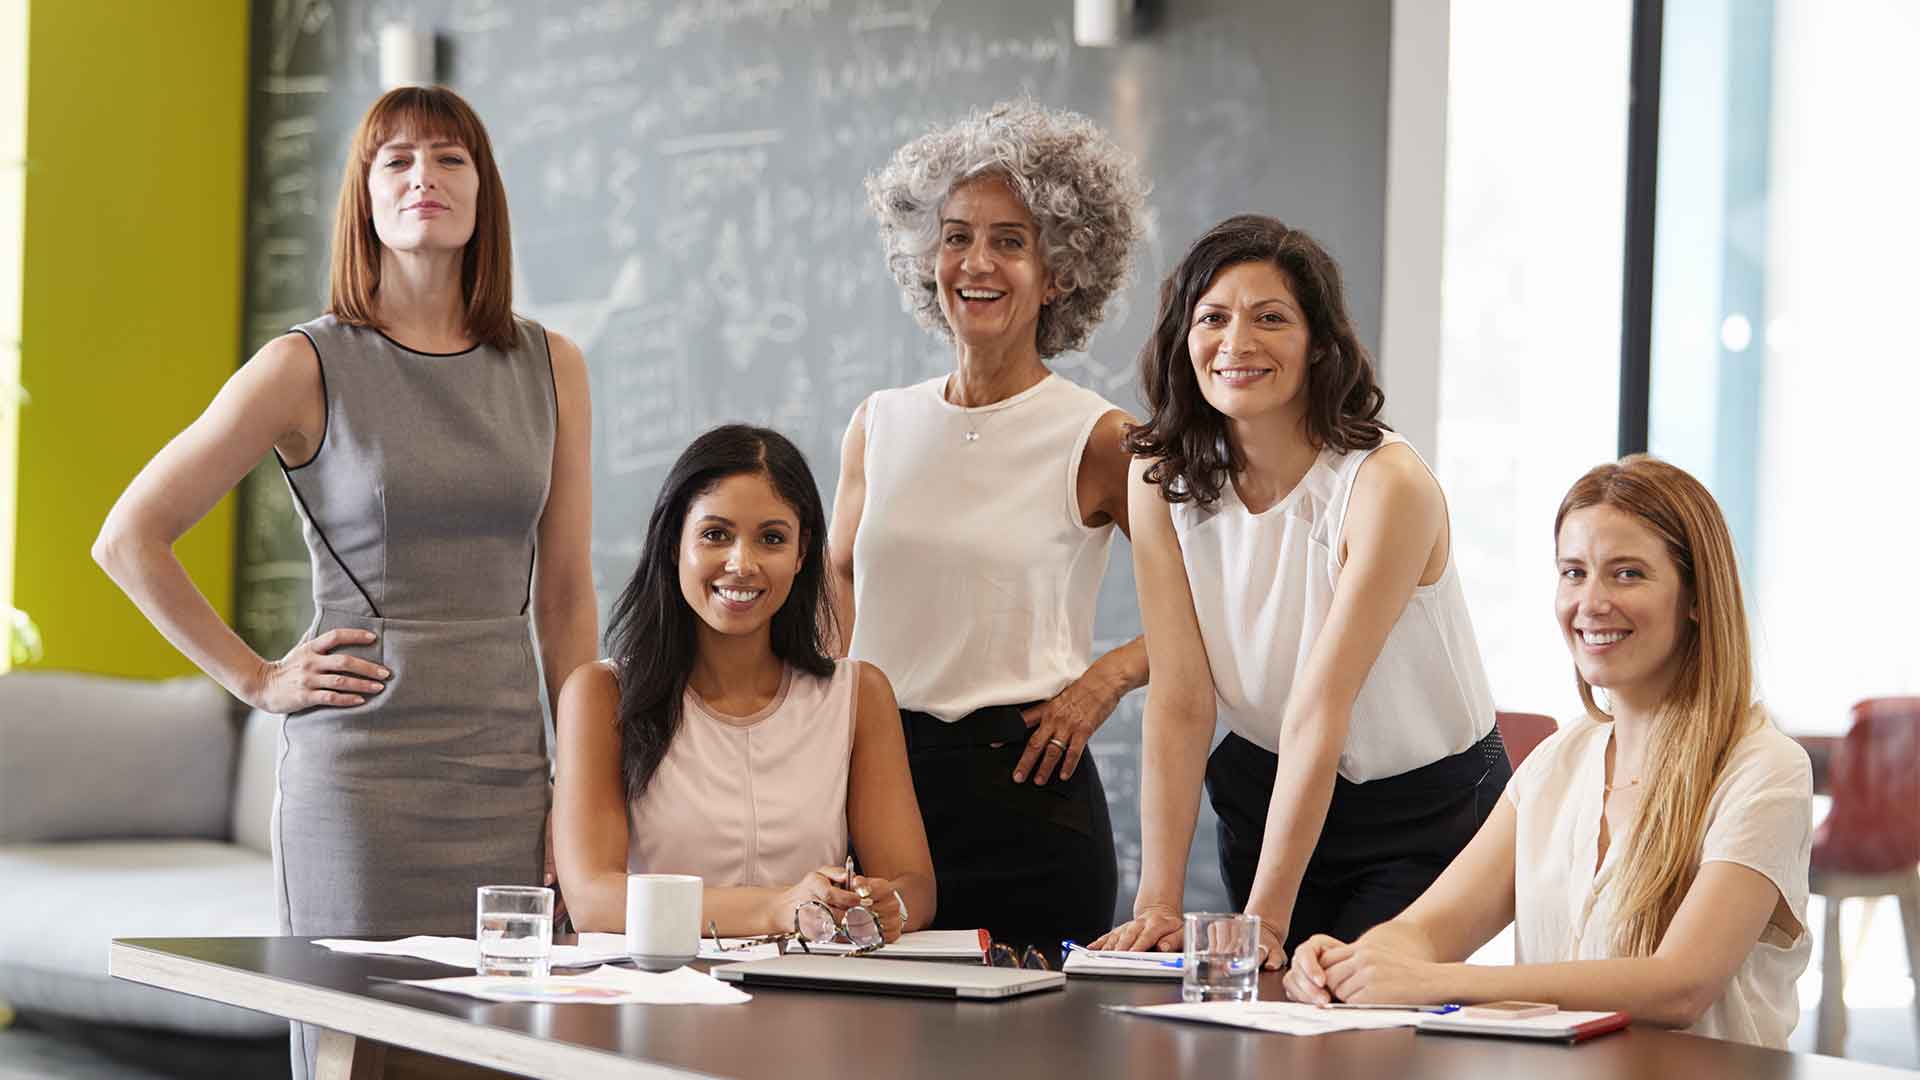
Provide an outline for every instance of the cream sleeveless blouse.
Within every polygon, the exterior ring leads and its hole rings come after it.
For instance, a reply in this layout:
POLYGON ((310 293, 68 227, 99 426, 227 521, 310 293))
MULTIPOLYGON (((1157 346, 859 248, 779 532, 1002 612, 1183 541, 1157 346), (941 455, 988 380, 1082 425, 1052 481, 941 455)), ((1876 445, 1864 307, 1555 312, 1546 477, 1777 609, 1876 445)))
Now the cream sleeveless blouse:
POLYGON ((775 887, 793 884, 813 870, 843 862, 849 848, 846 805, 859 670, 857 661, 841 660, 831 678, 817 678, 789 667, 772 702, 750 717, 727 717, 714 712, 690 688, 685 698, 682 725, 646 790, 629 807, 629 872, 694 874, 711 886, 775 887))

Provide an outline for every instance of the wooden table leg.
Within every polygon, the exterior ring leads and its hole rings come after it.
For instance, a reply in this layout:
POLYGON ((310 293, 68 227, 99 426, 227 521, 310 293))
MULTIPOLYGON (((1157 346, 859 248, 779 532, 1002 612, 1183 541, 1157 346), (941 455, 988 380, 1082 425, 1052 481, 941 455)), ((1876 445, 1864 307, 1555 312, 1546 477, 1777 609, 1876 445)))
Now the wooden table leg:
POLYGON ((321 1029, 316 1053, 315 1080, 380 1080, 385 1074, 387 1045, 329 1029, 321 1029))

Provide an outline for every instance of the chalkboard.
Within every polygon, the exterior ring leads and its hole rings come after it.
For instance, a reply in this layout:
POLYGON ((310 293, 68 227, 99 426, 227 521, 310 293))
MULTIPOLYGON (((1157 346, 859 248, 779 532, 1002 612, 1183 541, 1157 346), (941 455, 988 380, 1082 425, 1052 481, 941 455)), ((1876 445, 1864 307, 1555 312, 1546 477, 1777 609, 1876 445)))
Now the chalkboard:
MULTIPOLYGON (((325 295, 328 232, 348 135, 377 92, 378 29, 397 21, 437 35, 440 78, 466 95, 489 126, 511 198, 518 310, 572 337, 587 352, 595 407, 593 563, 603 612, 634 566, 647 514, 667 465, 693 435, 718 422, 741 419, 782 429, 805 450, 830 500, 846 420, 866 394, 944 371, 951 353, 914 324, 885 268, 861 183, 903 141, 972 107, 1022 95, 1089 114, 1140 160, 1153 185, 1153 224, 1138 256, 1140 270, 1084 353, 1058 357, 1054 368, 1139 414, 1134 359, 1152 318, 1158 280, 1196 234, 1226 214, 1257 209, 1311 229, 1343 264, 1361 336, 1377 347, 1382 265, 1390 1, 1194 0, 1148 4, 1145 33, 1118 49, 1083 49, 1072 43, 1072 0, 549 0, 538 5, 502 0, 259 0, 255 16, 247 313, 248 352, 318 311, 325 295)), ((283 479, 268 462, 243 487, 238 628, 269 656, 289 648, 311 617, 307 558, 283 479)), ((1121 909, 1129 908, 1138 869, 1139 717, 1145 694, 1133 694, 1093 744, 1108 787, 1122 863, 1121 909)), ((1115 647, 1140 631, 1126 547, 1119 544, 1100 601, 1097 648, 1115 647)), ((1189 875, 1189 908, 1225 905, 1214 862, 1214 820, 1204 806, 1189 875)))

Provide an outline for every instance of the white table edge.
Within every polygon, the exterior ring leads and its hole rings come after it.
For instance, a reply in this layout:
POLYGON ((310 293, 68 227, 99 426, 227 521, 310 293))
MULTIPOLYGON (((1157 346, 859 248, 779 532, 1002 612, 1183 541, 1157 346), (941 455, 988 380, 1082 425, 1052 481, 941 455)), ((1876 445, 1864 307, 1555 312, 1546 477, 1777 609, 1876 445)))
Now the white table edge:
MULTIPOLYGON (((338 1031, 349 1035, 544 1080, 566 1080, 583 1075, 653 1080, 708 1078, 710 1074, 620 1056, 598 1049, 489 1026, 433 1012, 141 947, 115 939, 109 950, 109 974, 113 977, 338 1031)), ((578 1008, 610 1008, 602 1005, 574 1005, 578 1008)))

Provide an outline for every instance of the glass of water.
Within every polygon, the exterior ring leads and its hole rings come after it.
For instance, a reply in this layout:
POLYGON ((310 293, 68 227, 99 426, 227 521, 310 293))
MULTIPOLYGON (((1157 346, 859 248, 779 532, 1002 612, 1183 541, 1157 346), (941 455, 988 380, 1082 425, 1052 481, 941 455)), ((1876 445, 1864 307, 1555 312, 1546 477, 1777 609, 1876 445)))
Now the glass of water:
POLYGON ((551 888, 518 886, 483 886, 478 889, 477 910, 478 975, 547 976, 550 970, 554 893, 551 888))
POLYGON ((1184 915, 1185 947, 1183 966, 1182 1001, 1189 1002, 1258 1000, 1260 919, 1256 915, 1220 913, 1188 913, 1184 915))

